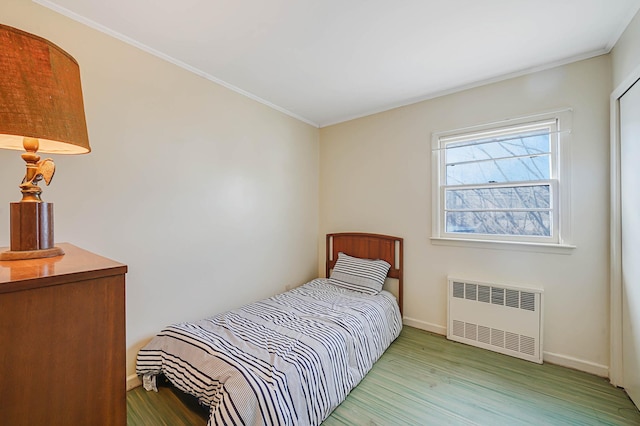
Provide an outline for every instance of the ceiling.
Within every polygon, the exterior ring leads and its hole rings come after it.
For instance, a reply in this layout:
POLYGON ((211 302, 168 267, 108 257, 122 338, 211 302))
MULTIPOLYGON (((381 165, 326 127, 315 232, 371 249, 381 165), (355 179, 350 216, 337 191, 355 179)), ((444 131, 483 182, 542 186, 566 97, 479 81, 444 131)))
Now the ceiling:
POLYGON ((640 7, 640 0, 266 0, 34 0, 38 3, 102 31, 315 126, 321 127, 528 72, 595 56, 609 51, 640 7))

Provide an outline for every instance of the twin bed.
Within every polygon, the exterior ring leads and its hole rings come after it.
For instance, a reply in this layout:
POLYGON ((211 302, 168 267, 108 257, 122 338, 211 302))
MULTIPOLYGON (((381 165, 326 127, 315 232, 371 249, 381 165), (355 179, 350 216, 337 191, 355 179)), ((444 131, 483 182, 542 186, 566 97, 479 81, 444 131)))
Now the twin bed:
POLYGON ((154 389, 156 376, 163 375, 177 388, 196 397, 201 404, 210 407, 209 425, 318 425, 341 403, 398 335, 402 327, 401 311, 403 278, 402 265, 402 239, 383 235, 356 233, 327 234, 327 278, 318 278, 290 291, 196 322, 176 324, 165 328, 139 351, 136 368, 147 390, 154 389), (398 279, 397 297, 382 288, 386 277, 398 279))

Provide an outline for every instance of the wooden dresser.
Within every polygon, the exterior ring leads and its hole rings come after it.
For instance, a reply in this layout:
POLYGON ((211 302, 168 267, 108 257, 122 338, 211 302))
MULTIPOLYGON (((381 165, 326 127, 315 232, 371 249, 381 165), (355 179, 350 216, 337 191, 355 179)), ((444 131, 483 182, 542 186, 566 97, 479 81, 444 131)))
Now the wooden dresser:
POLYGON ((70 245, 56 244, 65 251, 66 255, 45 259, 6 261, 0 261, 0 425, 98 425, 113 426, 126 425, 125 317, 125 276, 127 266, 70 245))

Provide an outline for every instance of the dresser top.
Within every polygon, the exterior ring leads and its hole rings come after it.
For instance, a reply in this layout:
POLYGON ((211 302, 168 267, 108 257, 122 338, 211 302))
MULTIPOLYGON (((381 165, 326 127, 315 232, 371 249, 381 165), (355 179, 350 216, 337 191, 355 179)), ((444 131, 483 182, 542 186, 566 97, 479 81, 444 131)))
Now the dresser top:
MULTIPOLYGON (((22 260, 0 261, 0 293, 22 290, 39 287, 56 285, 76 280, 83 280, 104 277, 114 275, 124 275, 127 271, 127 266, 104 257, 97 255, 68 243, 55 244, 64 250, 66 255, 48 258, 22 260)), ((7 249, 2 248, 0 252, 7 249)))

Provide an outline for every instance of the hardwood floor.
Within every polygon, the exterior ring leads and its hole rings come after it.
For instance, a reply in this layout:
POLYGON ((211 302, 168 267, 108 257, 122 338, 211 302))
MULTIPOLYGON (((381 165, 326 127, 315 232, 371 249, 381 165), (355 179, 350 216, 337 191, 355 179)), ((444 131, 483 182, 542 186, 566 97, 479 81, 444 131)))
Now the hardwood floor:
MULTIPOLYGON (((623 391, 610 385, 606 379, 549 364, 540 365, 447 340, 442 336, 405 326, 400 336, 377 362, 372 370, 322 425, 328 426, 341 425, 608 425, 640 425, 640 412, 623 391)), ((193 426, 206 425, 208 414, 180 393, 167 387, 162 387, 158 393, 148 392, 139 387, 127 393, 128 426, 150 425, 193 426)))

